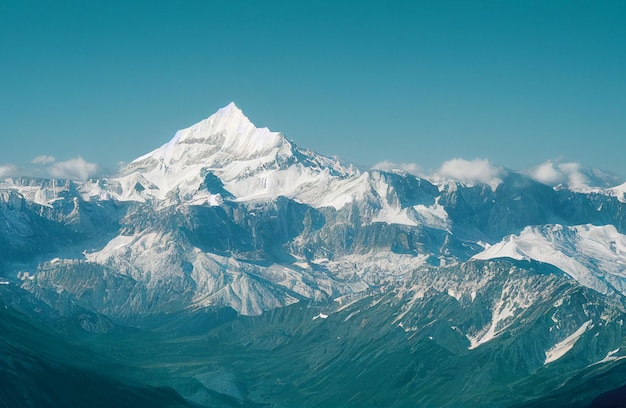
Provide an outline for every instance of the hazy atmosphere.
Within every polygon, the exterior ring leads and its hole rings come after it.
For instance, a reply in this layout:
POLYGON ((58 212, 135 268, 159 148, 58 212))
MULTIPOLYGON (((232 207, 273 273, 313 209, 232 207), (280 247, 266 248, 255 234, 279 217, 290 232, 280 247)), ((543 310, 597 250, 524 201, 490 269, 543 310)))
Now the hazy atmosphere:
POLYGON ((282 132, 300 145, 365 166, 387 161, 397 166, 431 173, 449 159, 483 159, 518 171, 547 162, 575 162, 625 175, 622 159, 626 144, 626 24, 626 5, 622 2, 537 1, 525 2, 328 2, 187 1, 184 8, 177 2, 151 1, 72 1, 60 2, 4 1, 0 5, 0 136, 0 175, 46 172, 50 175, 76 178, 117 171, 120 162, 127 162, 169 140, 177 129, 188 127, 233 100, 256 125, 282 132))

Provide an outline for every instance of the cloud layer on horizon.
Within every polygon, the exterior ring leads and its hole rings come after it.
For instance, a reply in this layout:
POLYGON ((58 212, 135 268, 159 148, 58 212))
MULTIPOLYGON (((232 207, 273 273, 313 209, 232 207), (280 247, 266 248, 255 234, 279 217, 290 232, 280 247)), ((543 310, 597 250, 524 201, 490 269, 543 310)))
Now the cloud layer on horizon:
MULTIPOLYGON (((387 171, 398 170, 432 181, 447 179, 457 180, 467 185, 487 184, 494 190, 501 184, 508 171, 502 166, 495 165, 487 159, 466 160, 459 157, 443 162, 438 170, 427 173, 421 166, 415 163, 396 163, 386 160, 373 165, 372 169, 387 171)), ((621 184, 625 181, 616 175, 598 170, 586 168, 576 162, 560 162, 556 160, 549 160, 534 167, 518 172, 528 176, 539 182, 555 187, 560 185, 575 190, 584 190, 595 187, 608 188, 621 184)), ((10 163, 0 164, 0 178, 23 176, 84 180, 98 175, 103 171, 96 163, 92 163, 79 156, 62 161, 57 161, 55 157, 48 155, 41 155, 32 159, 27 166, 18 166, 10 163)))
POLYGON ((425 174, 421 166, 415 163, 396 163, 386 160, 375 164, 371 169, 378 170, 388 171, 393 170, 400 170, 413 175, 421 177, 425 177, 425 174))
POLYGON ((537 166, 523 172, 537 181, 554 187, 555 186, 563 185, 575 190, 582 190, 596 187, 600 187, 604 188, 613 187, 624 182, 618 176, 598 170, 585 168, 581 164, 573 162, 561 162, 549 160, 537 166))
POLYGON ((4 165, 0 165, 0 177, 10 177, 16 175, 17 171, 18 171, 17 167, 11 164, 6 164, 4 165))
POLYGON ((97 174, 100 169, 97 164, 86 161, 80 156, 63 161, 58 161, 52 156, 42 155, 34 158, 28 166, 20 167, 13 164, 6 164, 0 165, 0 177, 7 178, 5 177, 27 176, 49 178, 55 178, 77 180, 84 180, 97 174))

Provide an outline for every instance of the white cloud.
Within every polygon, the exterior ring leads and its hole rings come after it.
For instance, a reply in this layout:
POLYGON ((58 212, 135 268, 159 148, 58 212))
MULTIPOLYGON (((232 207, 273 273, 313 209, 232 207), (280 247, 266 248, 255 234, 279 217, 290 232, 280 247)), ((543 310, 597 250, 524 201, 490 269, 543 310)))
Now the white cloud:
POLYGON ((57 160, 52 156, 45 155, 41 155, 36 157, 31 161, 31 163, 36 164, 47 164, 55 162, 57 160))
POLYGON ((17 167, 11 164, 7 164, 3 165, 0 165, 0 177, 4 178, 5 177, 9 177, 14 176, 17 172, 17 167))
POLYGON ((581 165, 577 163, 555 163, 551 161, 548 161, 528 171, 529 175, 536 180, 540 182, 551 186, 566 185, 570 188, 575 189, 584 189, 589 188, 590 179, 584 173, 581 165))
POLYGON ((503 173, 503 168, 493 165, 486 159, 477 159, 469 161, 464 159, 456 158, 443 163, 437 174, 439 177, 455 179, 460 181, 468 185, 472 185, 478 183, 488 184, 494 191, 502 181, 501 177, 503 173))
POLYGON ((18 166, 11 164, 0 165, 0 178, 19 176, 49 178, 59 178, 77 180, 84 180, 96 174, 99 170, 98 165, 94 163, 90 163, 79 156, 65 161, 57 161, 54 157, 46 155, 41 155, 31 160, 30 164, 25 166, 18 166))
POLYGON ((551 161, 548 161, 540 165, 530 171, 530 175, 536 180, 542 183, 550 185, 556 185, 562 182, 564 178, 564 174, 556 169, 551 161))
POLYGON ((97 164, 88 162, 81 157, 77 157, 61 162, 55 162, 47 169, 50 176, 57 178, 64 178, 78 180, 84 180, 96 173, 98 169, 97 164))
POLYGON ((388 161, 382 161, 372 166, 372 169, 379 170, 387 171, 394 170, 401 170, 413 175, 421 177, 424 177, 424 173, 422 167, 415 163, 396 163, 388 161))

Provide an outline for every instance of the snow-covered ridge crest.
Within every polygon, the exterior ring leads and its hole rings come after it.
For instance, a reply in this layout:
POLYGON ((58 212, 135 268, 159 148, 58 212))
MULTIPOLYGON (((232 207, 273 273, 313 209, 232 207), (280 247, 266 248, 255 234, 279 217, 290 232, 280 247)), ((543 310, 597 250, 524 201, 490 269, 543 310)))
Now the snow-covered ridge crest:
POLYGON ((450 226, 444 208, 435 202, 437 188, 405 173, 400 175, 373 170, 361 173, 356 167, 300 147, 277 132, 273 132, 266 128, 256 128, 237 106, 231 103, 208 118, 176 133, 172 140, 148 154, 135 159, 115 178, 100 183, 86 183, 81 190, 84 198, 109 199, 124 201, 152 202, 165 206, 185 204, 219 206, 228 201, 272 200, 281 196, 318 208, 332 207, 338 210, 346 206, 355 205, 368 209, 362 213, 364 223, 377 222, 413 225, 421 224, 446 229, 450 226))
POLYGON ((533 260, 553 265, 566 273, 583 285, 604 293, 615 291, 626 295, 626 236, 618 232, 614 225, 596 226, 589 224, 574 226, 554 225, 527 227, 517 235, 506 236, 501 242, 487 248, 472 258, 483 260, 501 258, 510 258, 518 260, 533 260))
POLYGON ((289 142, 279 132, 272 132, 267 128, 256 128, 252 123, 235 104, 232 102, 209 117, 185 129, 178 130, 170 142, 151 152, 134 160, 129 167, 131 168, 147 160, 156 160, 167 166, 174 165, 184 157, 180 156, 196 153, 196 159, 200 159, 207 153, 214 153, 218 151, 225 155, 229 155, 238 160, 244 160, 264 155, 282 147, 290 148, 289 142), (198 148, 195 153, 193 147, 198 148))
POLYGON ((626 183, 624 183, 611 189, 609 189, 610 194, 616 196, 619 201, 622 202, 626 202, 626 183))
MULTIPOLYGON (((311 151, 299 148, 280 133, 271 131, 267 128, 257 128, 233 102, 206 119, 176 133, 172 140, 155 150, 136 159, 121 171, 121 177, 112 181, 117 184, 140 190, 139 197, 153 197, 159 199, 197 201, 208 195, 225 194, 236 200, 265 199, 281 195, 320 205, 325 204, 310 202, 311 198, 325 195, 311 190, 327 189, 331 183, 348 178, 359 178, 360 172, 351 166, 344 166, 337 160, 318 155, 311 151), (132 174, 140 174, 151 187, 125 182, 132 174), (209 178, 219 184, 217 190, 211 192, 207 186, 209 178)), ((137 193, 124 191, 116 197, 138 200, 137 193)), ((212 199, 211 202, 219 203, 221 199, 212 199)), ((343 200, 330 200, 337 203, 343 200)))

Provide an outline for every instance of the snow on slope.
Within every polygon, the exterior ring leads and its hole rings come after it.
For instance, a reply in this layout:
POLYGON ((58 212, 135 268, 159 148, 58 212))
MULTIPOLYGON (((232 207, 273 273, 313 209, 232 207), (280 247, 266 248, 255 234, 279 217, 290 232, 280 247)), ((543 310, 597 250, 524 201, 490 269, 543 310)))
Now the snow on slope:
POLYGON ((410 271, 425 263, 427 257, 396 254, 389 251, 375 251, 361 255, 350 255, 334 260, 316 260, 309 263, 302 261, 290 265, 272 264, 265 266, 229 257, 201 251, 167 233, 144 232, 133 235, 118 235, 98 251, 82 253, 88 261, 100 264, 142 282, 143 296, 148 298, 155 293, 171 302, 184 297, 189 300, 189 307, 229 306, 246 315, 259 314, 266 310, 294 303, 302 298, 318 300, 367 291, 369 287, 401 278, 410 271))
POLYGON ((626 183, 624 183, 620 185, 609 189, 610 194, 616 196, 619 201, 622 202, 626 203, 626 183))
MULTIPOLYGON (((499 298, 496 298, 491 310, 491 321, 487 325, 476 332, 465 334, 470 343, 469 350, 474 349, 486 343, 495 338, 505 331, 515 320, 518 315, 537 301, 541 294, 535 291, 529 291, 522 281, 510 282, 503 286, 499 298)), ((476 292, 473 292, 473 296, 476 297, 476 292)), ((478 286, 476 290, 480 290, 478 286)))
POLYGON ((63 195, 70 195, 77 183, 66 179, 47 179, 25 178, 8 178, 0 181, 0 190, 12 190, 17 192, 29 201, 44 206, 49 206, 63 195))
POLYGON ((236 201, 271 199, 282 195, 316 207, 332 206, 338 209, 364 196, 370 188, 368 173, 362 174, 352 166, 346 167, 337 160, 318 155, 308 150, 298 148, 281 134, 265 128, 256 128, 236 105, 231 103, 208 118, 188 128, 178 131, 172 140, 159 148, 134 160, 121 173, 121 177, 109 179, 105 186, 87 182, 81 190, 84 198, 109 196, 119 201, 143 201, 154 198, 173 204, 181 202, 206 202, 218 204, 221 199, 216 195, 231 194, 236 201), (223 186, 221 192, 209 191, 203 187, 207 177, 215 176, 223 186))
POLYGON ((591 319, 580 326, 576 331, 562 341, 556 344, 551 348, 545 352, 545 360, 544 365, 555 361, 562 357, 571 350, 579 339, 588 329, 593 327, 591 319))
POLYGON ((626 236, 619 233, 613 225, 597 226, 587 224, 578 226, 549 225, 538 227, 527 227, 518 235, 513 235, 475 255, 474 259, 491 259, 507 257, 518 260, 534 260, 552 265, 562 270, 582 284, 605 294, 613 289, 626 295, 626 236))
POLYGON ((318 287, 304 284, 302 275, 276 265, 267 268, 210 253, 205 253, 177 240, 169 234, 151 232, 125 236, 121 235, 115 238, 99 251, 83 253, 88 261, 104 265, 132 278, 141 283, 141 296, 148 299, 158 296, 163 304, 180 302, 183 307, 231 306, 243 314, 259 314, 264 310, 287 305, 296 302, 298 298, 294 294, 310 298, 323 297, 318 287))
MULTIPOLYGON (((122 173, 126 177, 140 173, 154 188, 141 190, 142 195, 152 196, 162 200, 177 197, 188 200, 209 193, 201 190, 207 174, 215 175, 223 184, 223 188, 240 201, 274 198, 280 195, 294 198, 318 206, 329 205, 340 207, 351 200, 344 195, 347 188, 352 195, 359 190, 360 174, 355 168, 343 166, 336 160, 317 155, 307 150, 298 148, 281 134, 265 128, 256 128, 236 105, 231 103, 208 118, 188 128, 178 131, 172 140, 159 148, 133 161, 122 173), (331 184, 336 193, 329 196, 328 192, 331 184)), ((136 183, 124 183, 123 178, 116 179, 124 191, 135 187, 136 183)), ((133 197, 129 192, 121 192, 120 197, 133 197)))
POLYGON ((402 204, 397 193, 382 172, 375 170, 362 173, 352 166, 345 166, 338 161, 298 147, 281 134, 265 128, 256 128, 237 106, 231 103, 208 118, 188 128, 178 131, 172 140, 155 150, 134 160, 114 179, 86 181, 80 188, 83 199, 108 199, 143 202, 154 199, 162 205, 176 205, 182 203, 198 205, 220 205, 224 199, 237 201, 268 200, 283 196, 317 208, 332 207, 338 210, 347 205, 367 202, 369 222, 382 222, 390 224, 425 225, 443 229, 449 229, 448 215, 441 205, 429 203, 402 204))

